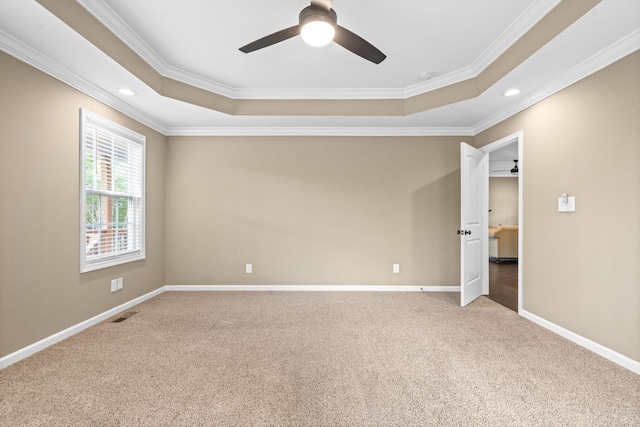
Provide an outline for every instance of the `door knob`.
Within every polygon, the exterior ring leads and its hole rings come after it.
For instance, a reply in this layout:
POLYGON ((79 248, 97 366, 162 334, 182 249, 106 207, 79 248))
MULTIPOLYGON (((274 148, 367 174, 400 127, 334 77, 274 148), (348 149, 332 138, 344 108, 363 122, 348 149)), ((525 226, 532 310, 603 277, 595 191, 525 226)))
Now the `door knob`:
POLYGON ((471 233, 471 231, 469 230, 465 230, 464 233, 466 235, 470 235, 471 233))

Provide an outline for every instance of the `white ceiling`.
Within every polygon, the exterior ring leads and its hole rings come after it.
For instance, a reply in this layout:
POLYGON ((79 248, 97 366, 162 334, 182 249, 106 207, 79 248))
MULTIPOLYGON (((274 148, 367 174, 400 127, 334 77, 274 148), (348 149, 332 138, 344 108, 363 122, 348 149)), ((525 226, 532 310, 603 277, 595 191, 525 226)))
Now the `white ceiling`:
POLYGON ((392 1, 335 0, 332 5, 337 12, 339 24, 362 36, 388 55, 388 59, 378 66, 363 60, 334 43, 322 48, 311 48, 297 37, 250 54, 240 53, 238 48, 263 36, 297 24, 299 11, 310 4, 308 0, 282 0, 230 2, 151 0, 103 0, 90 2, 94 10, 102 12, 111 26, 118 26, 124 32, 134 28, 135 34, 126 34, 133 43, 136 37, 168 65, 226 86, 231 94, 239 90, 257 92, 267 89, 311 90, 316 89, 399 90, 418 84, 420 73, 447 74, 468 67, 513 26, 519 31, 532 25, 531 20, 552 1, 508 0, 460 1, 431 1, 397 0, 392 1), (477 25, 479 17, 484 25, 477 25), (490 10, 501 13, 486 13, 490 10))
POLYGON ((510 171, 515 165, 514 161, 519 159, 518 142, 515 141, 499 149, 489 152, 489 177, 517 177, 517 174, 511 174, 510 171))
MULTIPOLYGON (((343 99, 403 99, 476 76, 558 4, 559 0, 397 0, 393 1, 335 0, 333 6, 338 16, 338 23, 368 40, 387 55, 387 59, 377 66, 334 44, 321 48, 311 48, 297 37, 247 55, 237 49, 253 40, 298 23, 298 12, 309 4, 308 0, 247 0, 240 2, 215 2, 208 0, 77 0, 162 75, 232 98, 343 99)), ((525 108, 581 78, 640 48, 640 3, 636 0, 605 0, 476 98, 402 117, 328 116, 233 116, 161 96, 33 0, 1 0, 0 5, 0 48, 168 135, 183 134, 356 134, 360 135, 399 134, 419 135, 436 134, 472 135, 525 108), (510 87, 520 87, 522 94, 508 99, 501 94, 510 87), (139 94, 128 98, 116 93, 119 87, 130 87, 139 94)))

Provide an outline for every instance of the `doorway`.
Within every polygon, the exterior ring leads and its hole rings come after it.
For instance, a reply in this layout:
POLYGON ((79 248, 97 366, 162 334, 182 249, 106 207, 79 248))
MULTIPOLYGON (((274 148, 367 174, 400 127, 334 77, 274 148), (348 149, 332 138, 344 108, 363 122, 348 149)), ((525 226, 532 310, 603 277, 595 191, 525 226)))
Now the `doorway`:
POLYGON ((487 242, 489 256, 484 260, 485 266, 486 293, 487 297, 517 312, 521 311, 523 306, 522 289, 522 265, 523 253, 522 249, 523 221, 522 196, 523 180, 522 131, 486 145, 479 150, 489 155, 489 170, 486 179, 486 195, 488 210, 486 226, 489 230, 487 242))

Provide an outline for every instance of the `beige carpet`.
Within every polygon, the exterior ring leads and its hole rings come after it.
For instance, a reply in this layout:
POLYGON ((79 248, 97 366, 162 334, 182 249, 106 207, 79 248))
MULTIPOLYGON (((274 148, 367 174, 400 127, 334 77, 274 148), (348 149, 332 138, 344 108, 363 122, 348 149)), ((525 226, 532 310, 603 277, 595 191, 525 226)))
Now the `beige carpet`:
POLYGON ((459 294, 415 293, 307 292, 167 292, 130 310, 139 312, 121 323, 103 322, 0 372, 0 425, 5 426, 472 426, 640 426, 640 377, 522 318, 515 313, 483 297, 462 310, 458 305, 459 294))

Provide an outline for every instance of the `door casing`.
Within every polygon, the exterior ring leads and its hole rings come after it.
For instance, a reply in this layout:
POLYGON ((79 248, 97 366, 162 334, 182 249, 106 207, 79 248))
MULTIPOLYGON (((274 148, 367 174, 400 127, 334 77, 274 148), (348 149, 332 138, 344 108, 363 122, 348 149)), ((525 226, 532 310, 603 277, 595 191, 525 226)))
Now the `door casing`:
MULTIPOLYGON (((518 143, 518 250, 518 313, 521 313, 523 309, 523 282, 522 278, 524 254, 523 247, 523 231, 524 227, 523 214, 523 188, 524 176, 523 135, 522 130, 479 148, 482 153, 490 153, 511 144, 518 143)), ((489 295, 489 276, 488 272, 489 260, 487 256, 483 261, 484 264, 482 285, 484 295, 489 295)), ((483 178, 483 187, 482 196, 484 199, 481 203, 488 207, 489 185, 488 169, 486 174, 483 178)), ((483 240, 482 245, 488 249, 488 211, 483 214, 483 240)))

